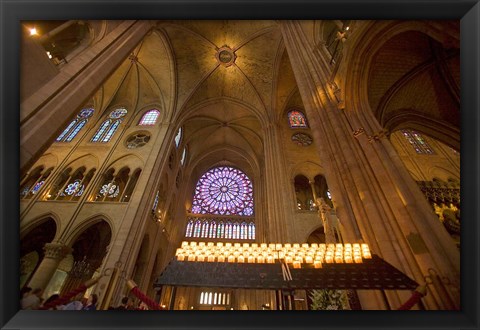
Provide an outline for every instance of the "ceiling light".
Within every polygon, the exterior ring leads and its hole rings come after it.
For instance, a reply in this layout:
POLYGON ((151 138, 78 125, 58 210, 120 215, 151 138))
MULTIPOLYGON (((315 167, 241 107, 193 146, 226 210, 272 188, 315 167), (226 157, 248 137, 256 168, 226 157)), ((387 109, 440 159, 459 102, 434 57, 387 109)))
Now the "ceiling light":
POLYGON ((38 32, 35 27, 31 28, 29 30, 31 36, 38 35, 38 32))

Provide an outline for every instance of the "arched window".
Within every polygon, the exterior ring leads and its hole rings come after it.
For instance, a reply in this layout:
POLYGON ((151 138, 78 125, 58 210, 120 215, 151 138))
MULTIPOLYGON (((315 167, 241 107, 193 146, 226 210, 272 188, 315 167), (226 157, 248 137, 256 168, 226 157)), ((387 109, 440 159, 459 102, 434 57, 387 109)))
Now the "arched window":
POLYGON ((248 234, 247 236, 248 231, 246 222, 242 222, 240 226, 240 239, 248 239, 248 234))
POLYGON ((250 222, 248 226, 248 239, 255 239, 255 224, 252 222, 250 222))
POLYGON ((175 144, 176 148, 178 148, 180 144, 182 137, 182 127, 180 127, 177 132, 176 136, 175 137, 175 144))
POLYGON ((194 225, 193 220, 190 220, 187 225, 186 232, 185 238, 186 237, 190 237, 192 236, 193 226, 194 225))
POLYGON ((99 202, 103 201, 112 202, 128 202, 130 199, 136 184, 141 173, 141 169, 138 168, 130 174, 130 170, 128 167, 124 167, 115 176, 113 167, 105 173, 102 181, 94 196, 93 200, 99 202))
POLYGON ((239 227, 238 223, 234 223, 232 227, 232 238, 235 239, 239 239, 239 227))
POLYGON ((313 205, 313 195, 312 188, 308 179, 308 178, 302 175, 297 175, 294 180, 294 186, 296 195, 297 209, 302 210, 311 210, 311 206, 313 205))
POLYGON ((45 197, 48 200, 76 200, 80 199, 89 183, 94 175, 96 170, 95 168, 91 169, 87 172, 85 167, 81 167, 75 171, 70 176, 70 168, 66 169, 63 173, 60 174, 57 180, 52 187, 45 197))
POLYGON ((111 112, 108 119, 107 119, 102 123, 97 131, 93 137, 92 136, 91 142, 100 142, 104 143, 109 142, 111 138, 118 128, 123 119, 123 117, 127 114, 127 110, 124 108, 120 108, 111 112))
POLYGON ((401 130, 402 133, 407 140, 413 147, 415 150, 417 154, 434 154, 433 150, 425 140, 422 135, 415 131, 411 130, 401 130))
POLYGON ((224 235, 224 224, 221 220, 218 225, 217 232, 217 238, 225 238, 224 235))
POLYGON ((158 110, 154 109, 152 109, 144 114, 141 119, 138 125, 149 126, 155 125, 160 113, 158 110))
POLYGON ((193 237, 200 237, 201 231, 201 226, 202 224, 200 220, 197 220, 194 225, 194 228, 193 237))
POLYGON ((305 115, 301 112, 297 110, 292 110, 288 112, 288 116, 289 126, 292 128, 306 128, 308 127, 307 122, 305 115))
POLYGON ((209 238, 216 238, 216 231, 217 225, 215 221, 211 221, 210 225, 210 229, 209 238))
POLYGON ((211 169, 202 176, 197 183, 192 204, 192 213, 202 214, 238 215, 243 216, 252 216, 254 212, 253 203, 253 188, 252 183, 246 174, 235 168, 222 166, 211 169))
POLYGON ((84 127, 88 120, 88 118, 92 116, 94 112, 94 108, 85 108, 80 111, 76 117, 58 137, 57 136, 56 142, 69 142, 73 140, 80 130, 84 127))
POLYGON ((185 146, 182 153, 181 159, 180 161, 182 166, 184 165, 186 157, 187 151, 187 147, 185 146))
POLYGON ((225 238, 228 239, 232 239, 233 237, 232 238, 233 231, 232 224, 229 222, 227 222, 225 228, 225 238))
POLYGON ((207 221, 204 221, 202 225, 202 230, 201 237, 204 238, 208 238, 208 234, 209 224, 207 221))
POLYGON ((53 170, 53 167, 49 168, 42 174, 43 166, 35 168, 27 179, 23 183, 20 188, 20 197, 23 199, 29 199, 36 195, 44 184, 46 180, 49 176, 53 170))

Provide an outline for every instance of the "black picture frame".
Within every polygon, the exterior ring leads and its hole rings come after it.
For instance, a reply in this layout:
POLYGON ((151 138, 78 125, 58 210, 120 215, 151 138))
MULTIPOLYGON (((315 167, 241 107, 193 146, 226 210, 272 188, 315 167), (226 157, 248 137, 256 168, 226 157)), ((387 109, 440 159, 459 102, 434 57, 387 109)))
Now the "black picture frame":
POLYGON ((477 317, 479 290, 478 282, 479 252, 478 199, 479 177, 479 75, 480 5, 477 0, 435 0, 411 1, 331 0, 326 1, 312 0, 274 0, 199 1, 187 0, 168 1, 152 0, 103 1, 45 0, 34 1, 0 0, 1 48, 0 63, 1 67, 0 162, 1 257, 0 261, 1 307, 0 324, 3 329, 196 329, 204 328, 259 329, 273 328, 284 329, 320 328, 383 329, 420 329, 424 328, 475 329, 480 325, 477 317), (461 271, 462 281, 462 310, 457 312, 445 311, 363 311, 309 312, 296 311, 280 312, 244 311, 240 312, 194 311, 125 312, 115 311, 105 311, 92 313, 33 311, 18 311, 19 235, 19 203, 18 198, 19 156, 19 86, 20 20, 58 19, 88 19, 461 19, 461 165, 462 227, 461 271))

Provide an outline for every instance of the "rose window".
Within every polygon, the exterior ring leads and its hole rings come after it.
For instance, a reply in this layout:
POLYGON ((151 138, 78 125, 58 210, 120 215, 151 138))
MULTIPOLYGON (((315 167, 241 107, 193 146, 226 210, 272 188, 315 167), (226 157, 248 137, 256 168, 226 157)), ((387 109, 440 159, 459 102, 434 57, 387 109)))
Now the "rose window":
POLYGON ((218 167, 210 170, 201 177, 196 185, 195 194, 192 205, 192 213, 201 214, 238 215, 245 216, 249 216, 253 215, 253 190, 252 183, 245 173, 237 169, 230 167, 218 167))

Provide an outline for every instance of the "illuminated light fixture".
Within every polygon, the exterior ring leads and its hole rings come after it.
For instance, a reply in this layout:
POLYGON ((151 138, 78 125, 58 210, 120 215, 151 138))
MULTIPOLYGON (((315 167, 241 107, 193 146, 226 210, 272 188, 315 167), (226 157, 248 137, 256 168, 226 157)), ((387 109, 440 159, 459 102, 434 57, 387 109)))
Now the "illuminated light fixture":
POLYGON ((49 59, 53 59, 51 58, 53 57, 49 51, 46 52, 46 53, 49 59))
POLYGON ((349 30, 349 26, 348 25, 345 29, 347 32, 349 30))
POLYGON ((38 34, 38 32, 34 26, 33 28, 31 28, 29 29, 30 35, 31 36, 39 35, 38 34))
POLYGON ((322 268, 322 263, 362 263, 364 259, 371 259, 372 255, 368 245, 364 243, 328 244, 297 244, 263 243, 259 244, 255 243, 238 243, 206 242, 184 241, 177 250, 175 256, 178 261, 217 262, 244 263, 267 263, 272 264, 282 262, 290 264, 295 268, 301 268, 303 264, 307 267, 322 268))

